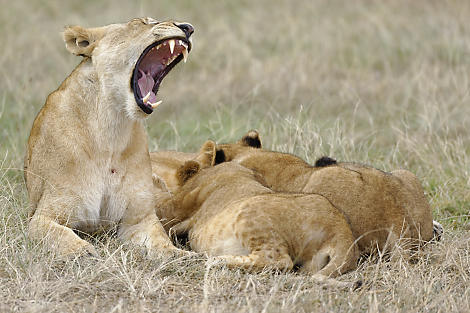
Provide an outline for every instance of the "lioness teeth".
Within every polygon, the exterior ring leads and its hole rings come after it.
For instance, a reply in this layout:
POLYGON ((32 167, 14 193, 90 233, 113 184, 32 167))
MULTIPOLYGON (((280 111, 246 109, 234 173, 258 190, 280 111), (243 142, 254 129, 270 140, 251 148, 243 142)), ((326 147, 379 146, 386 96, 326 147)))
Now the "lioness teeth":
POLYGON ((154 103, 149 103, 150 106, 154 109, 162 103, 162 100, 158 101, 154 103))
POLYGON ((175 40, 171 39, 173 40, 169 40, 169 46, 171 54, 173 54, 175 45, 175 40))
POLYGON ((143 103, 147 104, 145 103, 147 103, 149 98, 150 98, 151 92, 149 91, 147 95, 143 98, 142 99, 143 103))
POLYGON ((188 52, 186 47, 184 47, 182 51, 184 63, 188 62, 187 61, 188 56, 188 52))

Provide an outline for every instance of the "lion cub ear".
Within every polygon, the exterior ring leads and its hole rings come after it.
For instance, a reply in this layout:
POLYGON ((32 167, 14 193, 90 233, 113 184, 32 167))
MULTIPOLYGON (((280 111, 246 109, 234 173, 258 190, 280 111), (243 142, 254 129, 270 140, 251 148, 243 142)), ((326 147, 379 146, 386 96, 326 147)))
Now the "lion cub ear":
POLYGON ((98 41, 105 35, 106 31, 104 27, 92 28, 84 28, 80 26, 66 26, 63 34, 63 38, 65 42, 67 49, 72 53, 76 55, 86 57, 90 57, 98 41))
POLYGON ((186 161, 183 166, 180 167, 177 171, 177 179, 180 186, 181 186, 189 179, 199 172, 200 168, 200 164, 196 161, 190 160, 191 161, 186 161))
POLYGON ((262 148, 261 139, 260 141, 259 133, 255 130, 250 130, 247 134, 246 133, 238 143, 244 146, 247 146, 255 148, 262 148))
POLYGON ((199 162, 202 167, 206 167, 213 166, 216 164, 216 149, 217 145, 214 141, 208 140, 203 145, 200 149, 199 151, 199 155, 196 157, 196 161, 199 162))
POLYGON ((214 165, 217 165, 227 161, 227 159, 224 150, 220 149, 216 149, 216 152, 214 161, 214 165))

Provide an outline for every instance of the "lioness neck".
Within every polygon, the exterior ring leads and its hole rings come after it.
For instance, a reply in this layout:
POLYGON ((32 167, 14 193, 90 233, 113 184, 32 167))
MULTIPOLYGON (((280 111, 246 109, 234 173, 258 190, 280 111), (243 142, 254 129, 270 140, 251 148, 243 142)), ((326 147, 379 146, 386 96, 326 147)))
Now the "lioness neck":
POLYGON ((114 94, 106 91, 105 85, 99 81, 99 77, 93 66, 90 58, 85 58, 72 72, 55 92, 60 96, 62 101, 57 102, 61 110, 71 119, 76 119, 82 123, 82 127, 88 130, 89 136, 93 138, 97 148, 100 150, 123 150, 128 145, 133 130, 140 129, 144 129, 141 120, 130 119, 122 108, 124 104, 125 98, 119 99, 119 95, 114 94))

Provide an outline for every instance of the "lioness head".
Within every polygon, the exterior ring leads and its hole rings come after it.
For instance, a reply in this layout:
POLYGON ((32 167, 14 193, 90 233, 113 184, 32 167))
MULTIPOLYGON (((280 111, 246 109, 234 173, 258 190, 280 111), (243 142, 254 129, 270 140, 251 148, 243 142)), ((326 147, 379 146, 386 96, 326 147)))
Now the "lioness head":
POLYGON ((91 59, 99 84, 101 98, 99 101, 105 103, 112 103, 116 110, 125 111, 128 117, 135 118, 144 117, 152 112, 162 102, 157 100, 157 92, 164 77, 176 64, 182 60, 186 61, 188 53, 191 49, 190 37, 195 29, 189 24, 170 21, 160 22, 149 17, 134 19, 127 23, 117 24, 94 28, 85 28, 78 26, 70 26, 66 28, 63 34, 66 47, 71 53, 91 59))

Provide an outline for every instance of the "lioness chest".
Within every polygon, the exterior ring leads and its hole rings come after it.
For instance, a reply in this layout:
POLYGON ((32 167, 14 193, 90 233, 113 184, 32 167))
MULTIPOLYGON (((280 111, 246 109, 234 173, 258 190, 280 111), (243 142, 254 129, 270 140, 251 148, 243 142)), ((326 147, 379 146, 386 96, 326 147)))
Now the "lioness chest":
POLYGON ((132 196, 140 195, 143 197, 152 195, 152 191, 148 188, 143 188, 144 184, 140 183, 137 175, 134 181, 129 182, 130 176, 134 176, 125 162, 117 162, 111 159, 102 161, 96 162, 90 167, 88 175, 84 175, 86 181, 80 193, 83 200, 83 205, 78 211, 75 227, 83 231, 90 232, 94 232, 107 229, 118 223, 122 218, 131 201, 132 196), (139 189, 132 186, 141 186, 140 191, 139 189))

